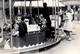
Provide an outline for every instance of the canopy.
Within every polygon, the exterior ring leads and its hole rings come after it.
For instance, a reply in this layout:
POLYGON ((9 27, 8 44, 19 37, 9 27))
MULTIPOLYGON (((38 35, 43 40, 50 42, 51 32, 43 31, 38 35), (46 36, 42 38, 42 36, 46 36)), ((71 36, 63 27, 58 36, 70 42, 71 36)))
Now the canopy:
POLYGON ((80 0, 61 0, 62 3, 66 5, 80 5, 80 0))
MULTIPOLYGON (((17 1, 14 3, 14 7, 25 6, 25 1, 17 1)), ((38 5, 37 6, 37 1, 32 1, 31 3, 32 7, 37 7, 38 5)), ((28 1, 26 1, 26 7, 29 7, 30 2, 28 1)), ((39 7, 42 7, 42 1, 39 1, 39 7)))
MULTIPOLYGON (((25 0, 28 1, 38 1, 36 0, 25 0)), ((23 0, 14 0, 17 1, 25 1, 23 0)))
MULTIPOLYGON (((43 2, 46 2, 48 7, 52 7, 53 5, 53 7, 58 6, 66 6, 60 2, 57 0, 58 1, 46 0, 43 1, 41 0, 38 1, 32 1, 31 3, 32 7, 39 7, 37 6, 42 7, 43 7, 43 2)), ((25 5, 24 1, 15 1, 14 3, 14 7, 25 6, 25 5)), ((29 7, 30 1, 26 1, 26 7, 29 7)))
POLYGON ((61 1, 80 1, 80 0, 58 0, 61 1))
POLYGON ((42 1, 47 3, 47 6, 51 7, 54 6, 52 7, 58 6, 56 7, 65 6, 63 3, 59 2, 59 0, 44 0, 42 1))

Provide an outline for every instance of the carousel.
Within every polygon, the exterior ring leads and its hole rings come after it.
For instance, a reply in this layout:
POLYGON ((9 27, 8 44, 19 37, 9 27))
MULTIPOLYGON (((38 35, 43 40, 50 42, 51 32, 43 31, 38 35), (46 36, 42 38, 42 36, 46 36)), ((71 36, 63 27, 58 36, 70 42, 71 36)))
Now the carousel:
MULTIPOLYGON (((17 0, 12 0, 14 1, 9 0, 9 17, 8 21, 7 18, 6 20, 4 16, 6 15, 5 13, 5 9, 4 0, 3 1, 3 7, 2 12, 3 10, 3 15, 2 15, 4 19, 2 20, 4 21, 3 30, 3 35, 1 35, 2 37, 0 39, 1 41, 0 42, 2 45, 2 42, 6 44, 3 44, 3 49, 15 50, 14 54, 15 53, 19 53, 24 52, 35 50, 36 50, 47 47, 53 45, 54 45, 60 42, 61 40, 60 34, 59 33, 60 27, 59 27, 61 23, 61 19, 57 13, 58 13, 57 9, 58 10, 61 8, 59 7, 64 7, 65 5, 57 0, 49 0, 51 1, 45 0, 21 0, 23 1, 17 0), (26 40, 25 44, 22 43, 23 46, 20 46, 21 42, 20 44, 20 39, 18 38, 19 37, 14 35, 18 33, 19 32, 14 32, 13 29, 12 24, 13 26, 13 22, 14 22, 16 17, 20 17, 23 16, 26 18, 24 21, 26 23, 27 27, 26 40), (45 26, 43 26, 45 25, 39 26, 43 23, 41 22, 40 22, 42 15, 41 10, 42 12, 43 4, 43 3, 47 3, 47 7, 51 10, 48 12, 50 12, 49 16, 51 21, 51 28, 55 28, 52 30, 51 31, 51 36, 53 37, 54 35, 54 38, 51 38, 50 37, 49 41, 45 41, 46 34, 45 30, 45 26), (7 23, 6 25, 5 22, 8 22, 9 23, 7 27, 7 23), (7 30, 9 31, 6 31, 7 30)), ((0 24, 1 26, 1 22, 0 24)), ((43 22, 44 23, 44 20, 43 22)))

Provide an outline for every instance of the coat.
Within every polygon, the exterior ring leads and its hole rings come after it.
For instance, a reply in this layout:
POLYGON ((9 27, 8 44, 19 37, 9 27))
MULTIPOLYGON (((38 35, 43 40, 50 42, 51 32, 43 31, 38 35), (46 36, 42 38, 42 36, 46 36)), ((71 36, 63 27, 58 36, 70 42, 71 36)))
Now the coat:
POLYGON ((19 36, 21 37, 24 37, 27 32, 27 24, 26 26, 25 22, 21 21, 23 22, 21 22, 17 25, 19 25, 19 30, 18 28, 19 32, 19 36))
POLYGON ((63 28, 64 26, 64 30, 72 31, 72 21, 73 15, 69 12, 66 13, 67 18, 66 18, 63 28))

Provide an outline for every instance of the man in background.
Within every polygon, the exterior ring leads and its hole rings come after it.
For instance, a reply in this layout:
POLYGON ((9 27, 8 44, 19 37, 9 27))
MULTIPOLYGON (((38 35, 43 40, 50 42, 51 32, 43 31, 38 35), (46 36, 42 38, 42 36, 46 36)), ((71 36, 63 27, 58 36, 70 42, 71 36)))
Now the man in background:
POLYGON ((43 3, 43 13, 42 11, 43 15, 44 19, 45 18, 47 22, 46 23, 47 28, 46 31, 46 40, 49 38, 51 38, 51 21, 49 15, 49 11, 46 3, 43 3))

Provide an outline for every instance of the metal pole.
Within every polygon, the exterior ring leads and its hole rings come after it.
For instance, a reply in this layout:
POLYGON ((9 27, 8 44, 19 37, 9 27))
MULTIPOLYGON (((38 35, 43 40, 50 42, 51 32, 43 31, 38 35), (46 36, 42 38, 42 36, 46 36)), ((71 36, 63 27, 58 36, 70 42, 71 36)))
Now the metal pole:
POLYGON ((75 4, 73 9, 74 13, 74 19, 72 20, 76 20, 75 19, 76 13, 75 15, 76 10, 75 7, 76 9, 75 4))
POLYGON ((12 2, 12 11, 13 9, 12 14, 13 14, 12 17, 12 24, 14 22, 15 18, 15 13, 14 6, 15 0, 12 0, 13 4, 12 2))
MULTIPOLYGON (((57 36, 56 32, 57 34, 56 25, 57 27, 56 22, 56 0, 55 1, 55 42, 56 40, 57 36)), ((54 0, 52 0, 52 3, 54 3, 54 0)))
POLYGON ((30 14, 32 18, 32 5, 31 0, 30 1, 30 14))
POLYGON ((18 15, 20 15, 20 7, 18 7, 18 15))
POLYGON ((52 1, 52 17, 54 14, 54 9, 53 4, 53 0, 52 1))
MULTIPOLYGON (((11 11, 12 7, 12 2, 13 1, 9 0, 9 10, 10 18, 11 28, 10 26, 11 29, 12 30, 12 9, 11 11)), ((13 43, 12 34, 11 35, 11 47, 13 50, 13 43)), ((11 33, 13 32, 11 30, 11 33)))
POLYGON ((26 15, 26 0, 24 0, 24 5, 25 3, 24 10, 24 15, 26 15))
MULTIPOLYGON (((57 29, 59 29, 59 0, 57 0, 58 4, 58 13, 57 24, 57 29)), ((59 31, 56 32, 59 33, 59 31)))
MULTIPOLYGON (((21 14, 23 14, 23 8, 21 4, 21 14)), ((22 4, 22 3, 21 3, 22 4)))
POLYGON ((56 11, 57 4, 56 6, 56 0, 55 1, 55 42, 57 39, 57 29, 56 31, 57 27, 57 19, 56 15, 57 11, 56 13, 57 9, 56 11))
POLYGON ((18 15, 21 15, 20 5, 19 7, 18 5, 18 15))
MULTIPOLYGON (((13 6, 13 17, 15 15, 15 12, 14 12, 14 6, 13 6)), ((14 4, 15 0, 13 0, 13 4, 14 4)), ((14 17, 13 18, 14 18, 14 17)))
POLYGON ((5 19, 6 21, 5 16, 5 0, 3 0, 3 15, 4 21, 6 24, 5 19))
POLYGON ((39 16, 39 1, 37 0, 38 12, 38 18, 39 16))
POLYGON ((3 30, 4 20, 4 1, 0 1, 1 2, 3 2, 3 4, 0 4, 1 5, 3 5, 3 7, 0 8, 0 23, 1 31, 2 29, 0 36, 1 34, 1 38, 5 39, 3 35, 3 30))
MULTIPOLYGON (((39 1, 37 0, 38 12, 38 19, 39 17, 39 1)), ((37 42, 39 42, 39 37, 37 35, 37 42)))
MULTIPOLYGON (((58 29, 59 27, 59 14, 58 14, 57 25, 58 23, 58 29)), ((59 0, 57 0, 58 4, 58 13, 59 11, 59 0)))

